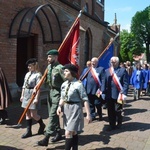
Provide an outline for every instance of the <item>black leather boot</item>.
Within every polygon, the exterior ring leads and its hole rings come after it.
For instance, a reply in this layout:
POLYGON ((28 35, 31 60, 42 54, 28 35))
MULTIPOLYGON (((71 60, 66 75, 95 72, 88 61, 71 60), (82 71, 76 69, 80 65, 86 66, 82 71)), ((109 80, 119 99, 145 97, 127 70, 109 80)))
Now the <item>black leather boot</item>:
POLYGON ((73 138, 66 138, 65 143, 65 150, 71 150, 71 148, 73 145, 73 138))
POLYGON ((48 146, 50 135, 46 134, 48 135, 45 135, 44 139, 40 141, 37 142, 37 145, 42 146, 48 146))
POLYGON ((32 127, 32 119, 28 119, 30 120, 26 120, 27 125, 27 129, 26 133, 23 134, 21 138, 27 138, 32 136, 31 125, 32 127))
POLYGON ((44 134, 45 124, 44 125, 42 118, 41 120, 41 117, 39 121, 36 122, 38 122, 40 126, 38 130, 38 135, 43 134, 44 134))
POLYGON ((97 111, 98 117, 99 115, 98 121, 101 121, 102 119, 102 109, 101 105, 96 105, 97 111))
POLYGON ((78 134, 77 134, 73 136, 73 145, 72 150, 78 150, 78 134))
POLYGON ((122 124, 122 117, 123 119, 121 112, 122 111, 118 112, 117 113, 117 128, 121 128, 122 124))
POLYGON ((56 142, 62 139, 62 136, 59 130, 58 132, 57 132, 55 137, 51 139, 51 142, 56 142))
POLYGON ((9 118, 8 117, 7 112, 6 110, 0 110, 0 124, 5 124, 5 119, 9 118))

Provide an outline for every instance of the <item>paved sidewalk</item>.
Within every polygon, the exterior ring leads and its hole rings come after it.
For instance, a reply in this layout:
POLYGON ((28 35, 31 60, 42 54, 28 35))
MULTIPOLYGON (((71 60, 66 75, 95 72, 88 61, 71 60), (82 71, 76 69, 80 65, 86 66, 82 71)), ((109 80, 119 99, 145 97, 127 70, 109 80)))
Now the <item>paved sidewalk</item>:
MULTIPOLYGON (((127 101, 124 107, 124 116, 123 125, 121 129, 115 130, 110 132, 106 131, 106 127, 108 127, 108 121, 107 114, 106 110, 103 110, 103 121, 98 121, 96 120, 88 125, 85 119, 85 126, 84 131, 79 136, 79 150, 150 150, 150 96, 143 96, 140 100, 134 101, 132 93, 130 90, 127 101)), ((22 134, 26 131, 25 124, 25 119, 24 119, 20 128, 15 128, 14 125, 16 125, 21 115, 23 110, 20 106, 20 102, 14 102, 8 109, 9 120, 7 120, 5 125, 0 125, 0 150, 55 150, 64 149, 64 139, 56 144, 49 143, 48 147, 42 147, 36 146, 36 142, 42 139, 44 135, 36 135, 39 126, 35 121, 32 128, 33 136, 29 138, 25 139, 20 138, 22 134)), ((42 108, 40 113, 44 120, 46 125, 48 121, 47 108, 46 104, 42 104, 42 108)), ((60 117, 61 127, 63 126, 62 117, 60 117)))

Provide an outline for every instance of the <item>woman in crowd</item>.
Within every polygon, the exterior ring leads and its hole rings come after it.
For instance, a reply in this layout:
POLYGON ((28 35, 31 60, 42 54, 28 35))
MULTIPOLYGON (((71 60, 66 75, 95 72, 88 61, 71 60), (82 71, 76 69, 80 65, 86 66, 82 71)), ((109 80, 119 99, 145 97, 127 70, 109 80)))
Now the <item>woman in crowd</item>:
POLYGON ((141 95, 146 95, 148 90, 149 78, 149 74, 148 65, 147 64, 143 64, 143 67, 142 71, 143 75, 143 79, 142 88, 141 95))
POLYGON ((139 99, 141 90, 142 90, 143 75, 143 73, 141 68, 141 64, 139 62, 136 66, 136 69, 134 70, 130 79, 130 84, 133 85, 134 89, 134 100, 135 100, 139 99))
MULTIPOLYGON (((36 58, 30 58, 26 63, 28 66, 28 70, 29 70, 25 76, 24 80, 23 89, 22 87, 22 92, 20 100, 22 103, 22 107, 25 108, 26 108, 33 93, 34 88, 39 81, 40 81, 41 77, 41 73, 39 72, 39 68, 38 63, 36 58)), ((38 115, 37 111, 40 106, 39 97, 39 92, 41 91, 38 91, 32 103, 26 113, 26 117, 27 129, 26 134, 25 132, 22 136, 22 138, 26 138, 32 136, 32 130, 31 132, 32 122, 32 118, 38 122, 40 126, 38 132, 38 134, 43 134, 44 132, 45 125, 42 120, 40 116, 38 115)))
POLYGON ((82 105, 82 100, 84 103, 85 109, 87 114, 86 118, 88 121, 89 124, 92 120, 90 114, 90 110, 89 106, 88 99, 86 92, 81 82, 82 81, 77 80, 78 68, 75 66, 71 64, 68 64, 64 66, 64 76, 66 80, 62 85, 61 88, 61 97, 57 111, 57 113, 59 116, 62 111, 62 107, 64 108, 64 112, 63 110, 64 115, 63 117, 64 121, 65 135, 66 139, 65 144, 65 150, 69 150, 72 148, 73 150, 77 150, 78 148, 78 131, 82 131, 82 130, 84 126, 84 119, 82 105))

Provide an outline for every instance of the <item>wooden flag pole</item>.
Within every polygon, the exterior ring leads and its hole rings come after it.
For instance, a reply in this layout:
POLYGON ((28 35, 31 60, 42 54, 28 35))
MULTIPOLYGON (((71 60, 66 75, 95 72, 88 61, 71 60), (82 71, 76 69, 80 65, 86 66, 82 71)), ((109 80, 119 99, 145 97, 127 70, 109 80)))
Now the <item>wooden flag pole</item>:
MULTIPOLYGON (((107 46, 99 56, 98 59, 99 60, 102 56, 109 48, 111 45, 116 39, 119 35, 119 33, 117 33, 115 37, 110 39, 110 41, 108 45, 107 46)), ((80 79, 81 81, 86 77, 89 72, 91 68, 91 66, 85 73, 83 77, 80 79)))
POLYGON ((65 37, 58 50, 59 52, 60 50, 65 43, 66 41, 69 37, 70 33, 71 33, 73 28, 77 22, 81 15, 83 11, 83 10, 84 9, 80 10, 79 14, 75 20, 73 24, 65 37))

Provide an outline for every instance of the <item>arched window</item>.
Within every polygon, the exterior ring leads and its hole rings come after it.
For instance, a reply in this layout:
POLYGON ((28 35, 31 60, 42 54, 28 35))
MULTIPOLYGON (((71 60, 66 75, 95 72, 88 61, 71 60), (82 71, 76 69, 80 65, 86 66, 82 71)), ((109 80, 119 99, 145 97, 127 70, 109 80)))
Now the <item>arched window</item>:
POLYGON ((84 56, 84 65, 86 65, 86 62, 91 59, 92 49, 91 51, 92 43, 92 38, 90 29, 88 29, 85 34, 85 43, 84 56))

